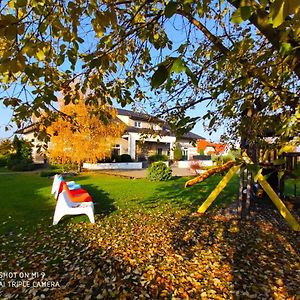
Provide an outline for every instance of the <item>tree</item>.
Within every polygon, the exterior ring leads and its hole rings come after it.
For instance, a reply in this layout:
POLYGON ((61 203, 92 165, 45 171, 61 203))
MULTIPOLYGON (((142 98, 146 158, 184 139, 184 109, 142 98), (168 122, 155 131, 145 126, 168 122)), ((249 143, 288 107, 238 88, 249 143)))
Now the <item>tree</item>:
POLYGON ((32 144, 29 142, 23 139, 20 139, 16 136, 15 136, 12 142, 13 149, 13 153, 11 155, 12 158, 15 159, 23 160, 32 163, 32 144))
MULTIPOLYGON (((300 58, 299 41, 300 21, 299 0, 233 0, 215 1, 209 0, 161 1, 155 0, 137 1, 88 1, 82 0, 66 1, 35 0, 25 1, 20 0, 2 2, 0 23, 1 45, 0 78, 3 88, 12 95, 3 98, 4 103, 14 109, 14 119, 20 127, 21 121, 43 110, 50 116, 55 109, 53 103, 57 102, 57 91, 63 89, 66 104, 76 100, 76 96, 72 95, 72 82, 76 91, 82 90, 87 96, 86 101, 93 105, 111 104, 113 99, 124 105, 137 100, 150 101, 145 82, 150 82, 155 96, 152 105, 158 114, 165 114, 171 123, 181 130, 185 126, 192 127, 197 119, 185 117, 186 110, 202 103, 212 103, 212 108, 204 117, 208 122, 208 127, 212 129, 224 124, 224 119, 230 119, 229 133, 233 136, 245 134, 256 139, 256 132, 267 126, 274 129, 274 122, 269 121, 271 115, 277 115, 283 125, 275 131, 284 139, 289 139, 298 133, 300 58), (12 90, 11 83, 22 83, 22 88, 12 90), (176 37, 179 33, 182 37, 182 32, 186 32, 179 43, 176 37), (255 130, 247 131, 255 125, 255 130)), ((49 125, 49 116, 45 125, 49 125)))
POLYGON ((0 155, 2 156, 6 156, 10 155, 13 151, 13 145, 11 140, 7 139, 0 139, 0 155))
POLYGON ((174 159, 175 161, 179 161, 182 160, 183 157, 181 148, 180 148, 178 144, 176 144, 174 151, 174 159))
POLYGON ((72 121, 60 116, 47 130, 51 137, 50 139, 49 154, 51 160, 60 163, 73 163, 78 164, 80 171, 83 162, 95 162, 111 156, 111 151, 112 147, 115 143, 117 138, 121 137, 124 130, 124 125, 116 119, 116 113, 114 109, 102 106, 102 112, 111 115, 111 119, 108 123, 106 119, 101 120, 93 114, 93 108, 90 106, 85 104, 83 97, 81 97, 76 104, 70 103, 69 105, 61 104, 60 111, 66 115, 71 117, 72 121))

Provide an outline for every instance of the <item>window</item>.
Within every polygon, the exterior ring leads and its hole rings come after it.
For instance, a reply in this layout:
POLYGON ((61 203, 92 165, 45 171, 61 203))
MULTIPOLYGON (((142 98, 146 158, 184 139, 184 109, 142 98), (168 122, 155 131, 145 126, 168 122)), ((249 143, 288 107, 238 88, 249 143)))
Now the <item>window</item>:
POLYGON ((162 153, 163 149, 161 148, 157 148, 157 153, 158 155, 162 155, 162 153))
POLYGON ((112 156, 119 156, 120 155, 120 151, 121 147, 120 144, 117 144, 113 146, 112 149, 112 156))
POLYGON ((183 155, 182 160, 188 160, 188 148, 185 147, 182 151, 183 153, 182 152, 183 155))
POLYGON ((134 123, 134 127, 142 128, 141 127, 141 122, 139 121, 135 121, 134 123))

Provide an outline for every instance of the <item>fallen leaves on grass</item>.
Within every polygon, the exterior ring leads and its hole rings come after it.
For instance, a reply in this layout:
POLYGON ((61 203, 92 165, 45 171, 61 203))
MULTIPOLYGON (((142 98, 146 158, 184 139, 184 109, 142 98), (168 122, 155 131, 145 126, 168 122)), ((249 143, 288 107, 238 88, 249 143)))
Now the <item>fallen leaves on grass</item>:
POLYGON ((68 224, 63 222, 59 225, 45 229, 40 226, 32 236, 25 229, 17 237, 13 234, 0 237, 3 247, 0 256, 1 272, 46 272, 45 281, 58 281, 61 288, 8 287, 0 288, 1 298, 39 299, 43 298, 50 299, 249 299, 264 299, 268 298, 285 299, 294 299, 300 294, 299 287, 300 278, 299 269, 299 236, 287 227, 283 229, 267 221, 247 222, 241 224, 236 220, 206 216, 191 215, 186 211, 175 211, 168 206, 150 211, 121 211, 102 218, 98 218, 96 224, 92 225, 88 223, 68 224))

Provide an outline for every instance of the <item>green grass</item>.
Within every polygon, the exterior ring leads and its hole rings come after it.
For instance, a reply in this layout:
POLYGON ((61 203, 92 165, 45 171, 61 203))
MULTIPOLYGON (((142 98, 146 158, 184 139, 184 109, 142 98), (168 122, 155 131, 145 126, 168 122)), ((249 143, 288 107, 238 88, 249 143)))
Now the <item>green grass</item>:
POLYGON ((290 196, 295 197, 293 196, 299 197, 300 195, 300 166, 298 166, 298 168, 293 171, 291 175, 285 180, 284 195, 290 197, 290 196))
POLYGON ((3 166, 1 166, 0 169, 0 174, 4 172, 9 172, 8 168, 3 166))
POLYGON ((299 197, 300 195, 300 179, 298 178, 296 179, 288 179, 285 181, 285 185, 284 192, 285 196, 289 196, 287 197, 294 196, 299 197))
MULTIPOLYGON (((68 180, 74 180, 79 183, 92 195, 95 205, 95 211, 96 215, 118 214, 119 210, 133 210, 138 209, 147 210, 156 209, 165 204, 175 209, 189 209, 193 211, 203 202, 221 178, 221 176, 215 175, 202 183, 185 189, 184 184, 188 178, 175 178, 170 181, 164 182, 151 182, 146 179, 130 179, 113 176, 97 174, 83 174, 73 178, 68 178, 68 180)), ((37 174, 18 173, 9 175, 7 174, 0 175, 0 188, 1 192, 0 203, 1 207, 0 214, 0 233, 7 233, 9 232, 18 233, 21 226, 33 231, 39 223, 42 226, 48 226, 52 224, 52 219, 55 207, 55 201, 51 193, 52 179, 41 177, 37 174)), ((223 205, 232 201, 237 198, 237 188, 238 182, 236 177, 221 194, 216 202, 216 205, 223 205)), ((84 216, 63 217, 65 222, 77 222, 88 219, 84 216)))

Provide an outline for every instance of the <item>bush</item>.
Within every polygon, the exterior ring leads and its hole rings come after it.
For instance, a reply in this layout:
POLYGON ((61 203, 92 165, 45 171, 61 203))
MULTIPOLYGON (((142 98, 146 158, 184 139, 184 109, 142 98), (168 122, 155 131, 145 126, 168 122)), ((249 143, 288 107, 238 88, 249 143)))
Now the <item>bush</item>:
POLYGON ((0 153, 0 167, 7 166, 8 160, 8 156, 6 155, 1 155, 0 153))
POLYGON ((133 161, 130 155, 128 154, 122 154, 120 157, 120 161, 123 162, 132 162, 133 161))
POLYGON ((77 170, 78 166, 75 164, 52 164, 48 167, 52 170, 60 170, 64 172, 65 171, 70 171, 77 170))
POLYGON ((116 160, 117 159, 116 156, 112 156, 114 157, 107 157, 103 159, 97 159, 97 163, 109 163, 113 162, 114 158, 116 160))
POLYGON ((189 167, 191 171, 195 172, 195 174, 199 174, 202 169, 203 165, 202 167, 201 162, 197 161, 191 161, 189 167))
POLYGON ((56 174, 62 173, 61 172, 61 170, 57 170, 51 169, 53 170, 45 170, 40 172, 40 176, 43 177, 51 177, 55 175, 56 174))
POLYGON ((168 161, 169 159, 170 158, 166 155, 158 154, 150 156, 148 158, 149 163, 157 162, 162 161, 168 161))
POLYGON ((212 158, 212 156, 210 155, 194 155, 193 158, 195 160, 202 160, 200 161, 205 160, 211 160, 212 158))
POLYGON ((175 161, 179 161, 182 160, 183 156, 182 154, 182 150, 177 146, 176 147, 174 150, 174 159, 175 161))
POLYGON ((166 181, 172 178, 172 171, 164 162, 160 161, 158 162, 154 162, 148 169, 148 173, 147 178, 152 181, 166 181))
POLYGON ((12 158, 15 158, 20 159, 26 161, 31 161, 32 163, 32 144, 26 140, 20 139, 16 136, 15 136, 12 143, 13 147, 13 148, 15 152, 12 156, 12 158))
POLYGON ((204 150, 205 149, 201 149, 199 152, 200 155, 205 155, 204 150))
POLYGON ((14 158, 10 158, 12 159, 9 159, 7 164, 8 168, 9 169, 13 171, 31 171, 35 169, 35 165, 29 160, 20 159, 14 158))

